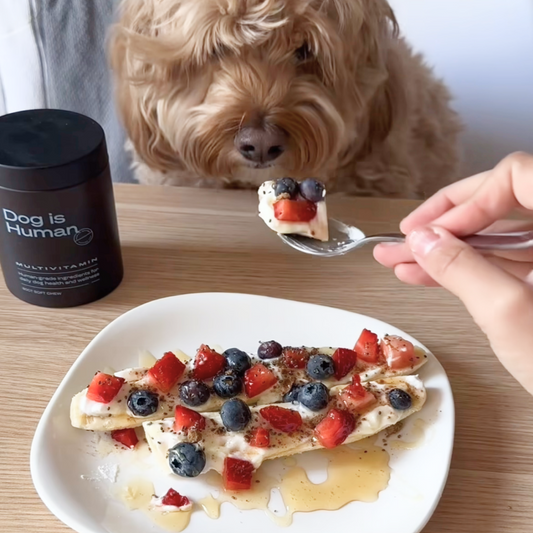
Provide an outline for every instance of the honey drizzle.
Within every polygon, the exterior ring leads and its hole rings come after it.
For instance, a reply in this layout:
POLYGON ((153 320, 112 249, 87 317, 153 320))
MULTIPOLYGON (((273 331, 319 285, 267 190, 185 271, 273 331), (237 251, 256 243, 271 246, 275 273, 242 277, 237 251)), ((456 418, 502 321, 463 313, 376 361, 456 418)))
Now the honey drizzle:
POLYGON ((208 517, 212 519, 218 519, 220 516, 220 511, 221 503, 211 495, 206 497, 199 501, 199 504, 208 517))
MULTIPOLYGON (((389 442, 391 448, 397 450, 410 450, 415 449, 420 447, 424 444, 426 440, 426 436, 427 422, 422 419, 417 419, 409 430, 409 436, 414 438, 409 441, 399 440, 395 440, 391 439, 389 442)), ((397 436, 401 438, 401 434, 397 436)))
POLYGON ((162 512, 150 509, 150 504, 154 491, 153 484, 149 481, 141 479, 137 479, 132 481, 119 493, 119 497, 130 510, 140 510, 152 520, 156 524, 164 530, 174 533, 178 533, 186 529, 190 521, 192 510, 186 511, 166 512, 162 512))
POLYGON ((283 460, 283 465, 287 467, 293 467, 297 465, 297 462, 295 458, 293 457, 288 457, 283 460))
POLYGON ((222 486, 222 479, 220 475, 215 472, 209 472, 207 480, 208 484, 216 488, 218 493, 215 499, 220 504, 225 503, 229 503, 241 510, 247 510, 258 509, 267 510, 271 495, 272 489, 276 488, 281 484, 278 480, 265 474, 261 469, 254 476, 252 483, 252 488, 249 490, 236 492, 224 490, 222 486))
MULTIPOLYGON (((371 438, 353 444, 339 447, 333 450, 319 450, 307 453, 307 458, 314 462, 325 459, 328 461, 327 478, 323 483, 312 483, 303 467, 295 465, 295 461, 283 460, 284 467, 280 480, 268 475, 261 469, 254 476, 251 490, 240 492, 225 491, 222 486, 222 477, 217 473, 212 471, 207 473, 204 478, 207 484, 212 487, 216 495, 211 494, 199 501, 198 505, 209 518, 219 519, 221 504, 228 503, 241 510, 259 509, 264 511, 277 526, 286 527, 292 524, 294 513, 322 510, 337 510, 354 501, 373 502, 377 500, 381 491, 387 487, 390 479, 389 454, 383 449, 372 444, 371 438), (273 491, 279 493, 285 508, 285 513, 276 513, 269 508, 272 499, 273 491)), ((118 495, 130 510, 141 510, 155 523, 167 531, 176 532, 183 531, 190 522, 191 512, 162 513, 150 510, 149 506, 154 490, 152 483, 146 480, 139 479, 133 481, 118 495)))
POLYGON ((278 526, 285 527, 291 525, 295 512, 311 512, 319 510, 337 510, 354 501, 372 502, 377 500, 380 492, 387 487, 390 479, 389 456, 385 450, 372 444, 370 439, 351 445, 343 446, 333 450, 320 450, 307 453, 308 458, 313 454, 325 457, 329 462, 327 469, 327 478, 324 482, 316 484, 311 482, 305 470, 299 466, 293 466, 293 461, 283 460, 287 467, 280 480, 267 476, 261 469, 255 474, 250 491, 232 493, 222 490, 220 476, 212 472, 208 474, 206 480, 208 484, 219 489, 218 497, 214 498, 220 504, 229 503, 241 510, 256 509, 264 510, 267 514, 278 526), (273 490, 278 490, 285 507, 285 515, 275 514, 269 507, 273 490))

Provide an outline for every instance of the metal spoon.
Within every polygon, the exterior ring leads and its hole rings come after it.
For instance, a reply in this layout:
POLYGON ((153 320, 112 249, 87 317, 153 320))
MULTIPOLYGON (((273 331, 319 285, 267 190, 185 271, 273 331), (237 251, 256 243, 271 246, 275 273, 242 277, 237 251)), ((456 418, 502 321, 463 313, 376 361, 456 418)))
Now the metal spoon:
MULTIPOLYGON (((386 242, 397 243, 405 243, 405 236, 400 233, 388 233, 365 236, 361 230, 353 226, 347 225, 335 219, 329 219, 329 240, 325 242, 293 234, 277 234, 287 244, 298 251, 312 255, 330 257, 344 255, 367 244, 374 244, 386 242)), ((527 232, 503 234, 478 234, 462 238, 462 240, 474 248, 480 250, 519 250, 533 247, 533 231, 527 232)))

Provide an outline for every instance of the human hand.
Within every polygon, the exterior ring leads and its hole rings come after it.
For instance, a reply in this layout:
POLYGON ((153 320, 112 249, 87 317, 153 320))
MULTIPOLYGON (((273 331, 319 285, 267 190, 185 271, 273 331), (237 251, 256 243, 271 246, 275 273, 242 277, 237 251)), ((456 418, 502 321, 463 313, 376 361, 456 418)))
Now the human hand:
POLYGON ((521 231, 531 228, 533 224, 502 219, 517 208, 533 217, 533 157, 526 154, 514 154, 503 160, 495 169, 455 183, 440 191, 408 216, 400 225, 402 232, 407 235, 406 244, 394 245, 377 245, 373 256, 383 265, 394 269, 396 276, 405 283, 432 286, 441 285, 459 298, 490 341, 492 348, 506 369, 533 395, 533 250, 487 253, 482 255, 455 237, 481 232, 521 231))

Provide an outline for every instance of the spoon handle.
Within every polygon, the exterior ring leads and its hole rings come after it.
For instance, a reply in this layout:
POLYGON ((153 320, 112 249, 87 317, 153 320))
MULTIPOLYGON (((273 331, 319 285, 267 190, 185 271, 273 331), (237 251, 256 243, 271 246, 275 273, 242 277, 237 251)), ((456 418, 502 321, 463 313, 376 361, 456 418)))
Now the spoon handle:
POLYGON ((405 235, 398 233, 384 233, 382 234, 366 236, 364 239, 365 244, 370 243, 405 243, 405 235))
POLYGON ((480 250, 520 250, 533 247, 533 232, 526 232, 511 234, 477 234, 462 238, 462 240, 474 248, 480 250))
MULTIPOLYGON (((510 234, 477 234, 461 238, 466 243, 478 250, 518 250, 527 249, 533 247, 533 231, 510 234)), ((405 235, 398 233, 388 233, 365 237, 365 242, 382 242, 401 243, 405 242, 405 235)))

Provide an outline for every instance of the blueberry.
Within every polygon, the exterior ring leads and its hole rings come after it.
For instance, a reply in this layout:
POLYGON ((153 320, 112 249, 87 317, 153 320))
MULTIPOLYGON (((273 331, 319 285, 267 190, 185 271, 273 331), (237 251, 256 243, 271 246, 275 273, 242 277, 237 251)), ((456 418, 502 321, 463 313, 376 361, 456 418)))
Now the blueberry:
POLYGON ((278 342, 274 341, 267 341, 269 342, 264 342, 258 347, 257 354, 260 359, 270 359, 280 357, 282 354, 282 346, 278 342))
POLYGON ((389 401, 392 407, 397 410, 406 410, 410 408, 412 404, 412 398, 408 393, 401 389, 393 389, 388 393, 389 401))
POLYGON ((229 431, 240 431, 244 430, 251 420, 251 411, 247 404, 239 399, 235 398, 225 402, 220 411, 221 418, 224 425, 229 431))
POLYGON ((329 392, 327 387, 323 383, 317 382, 312 382, 303 386, 300 391, 298 398, 300 403, 312 411, 319 411, 325 408, 329 402, 329 392))
POLYGON ((230 370, 218 375, 214 378, 213 387, 216 394, 222 398, 231 398, 238 395, 242 391, 243 385, 243 380, 235 371, 230 370))
POLYGON ((313 379, 320 380, 324 380, 329 378, 335 373, 334 363, 333 359, 327 355, 319 354, 311 356, 307 364, 307 374, 313 379))
POLYGON ((191 478, 196 477, 202 472, 206 464, 206 457, 202 448, 197 444, 187 443, 183 442, 176 445, 168 451, 168 457, 169 465, 174 473, 182 477, 187 477, 191 478))
POLYGON ((227 367, 232 370, 238 373, 236 374, 242 375, 252 366, 250 357, 244 352, 236 348, 227 349, 223 354, 227 361, 227 367))
POLYGON ((187 405, 194 407, 200 406, 208 401, 210 396, 210 389, 202 382, 194 380, 190 380, 183 383, 180 388, 180 400, 187 405))
POLYGON ((128 408, 135 416, 146 417, 152 415, 157 411, 159 404, 159 400, 158 395, 149 391, 139 390, 130 394, 127 401, 128 408))
POLYGON ((297 182, 293 179, 288 177, 276 180, 275 187, 275 193, 277 197, 283 194, 287 194, 290 198, 294 198, 297 195, 299 186, 297 182))
POLYGON ((324 200, 325 196, 325 186, 320 182, 314 179, 310 178, 303 181, 300 185, 300 194, 306 199, 312 202, 319 202, 324 200))
POLYGON ((298 400, 299 394, 303 386, 300 384, 301 385, 294 384, 288 393, 285 394, 283 398, 283 402, 288 403, 294 403, 298 402, 298 400))

